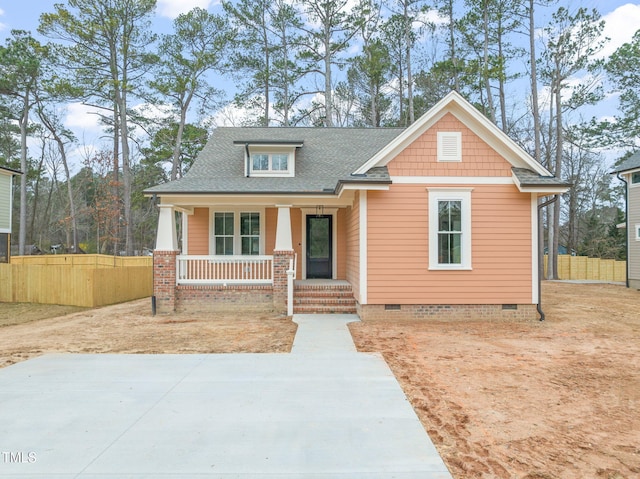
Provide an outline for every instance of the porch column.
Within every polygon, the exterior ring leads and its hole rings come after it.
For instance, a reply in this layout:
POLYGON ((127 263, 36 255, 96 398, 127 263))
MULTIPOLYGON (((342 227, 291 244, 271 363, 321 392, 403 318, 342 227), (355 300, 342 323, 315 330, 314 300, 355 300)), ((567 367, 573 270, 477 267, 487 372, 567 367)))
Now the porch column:
POLYGON ((294 258, 294 254, 291 230, 291 220, 290 213, 291 205, 275 205, 278 209, 275 248, 273 254, 273 300, 274 306, 277 310, 287 312, 288 282, 287 270, 289 270, 290 263, 294 258))
POLYGON ((156 300, 156 310, 161 313, 166 313, 175 311, 176 303, 176 287, 177 283, 176 279, 177 259, 178 251, 174 208, 173 205, 158 205, 160 209, 156 242, 156 247, 153 253, 153 293, 156 300))
POLYGON ((178 250, 177 243, 177 238, 174 205, 160 204, 159 207, 159 216, 156 243, 156 250, 169 251, 173 251, 178 250))
POLYGON ((286 251, 293 250, 292 241, 292 236, 290 212, 291 205, 275 205, 278 209, 277 224, 276 233, 275 250, 286 251))

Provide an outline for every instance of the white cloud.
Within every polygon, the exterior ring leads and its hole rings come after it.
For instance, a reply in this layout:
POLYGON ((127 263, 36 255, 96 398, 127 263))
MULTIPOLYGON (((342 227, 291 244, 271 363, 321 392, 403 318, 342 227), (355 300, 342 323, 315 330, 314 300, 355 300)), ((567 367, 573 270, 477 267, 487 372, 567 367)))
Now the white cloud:
POLYGON ((142 103, 132 108, 145 119, 161 122, 165 120, 172 120, 176 121, 178 120, 175 109, 170 105, 165 104, 155 105, 148 103, 142 103))
POLYGON ((601 57, 608 57, 619 47, 623 44, 630 42, 634 34, 640 27, 640 4, 633 4, 629 3, 619 7, 611 12, 602 17, 605 21, 604 36, 611 38, 601 53, 601 57))
POLYGON ((181 14, 188 12, 194 8, 198 7, 206 9, 213 3, 212 0, 158 0, 157 4, 158 12, 161 16, 168 17, 172 19, 175 18, 181 14))
POLYGON ((96 109, 80 103, 72 103, 68 105, 67 104, 66 115, 64 122, 65 126, 74 130, 80 129, 97 131, 102 129, 99 121, 99 117, 96 109))

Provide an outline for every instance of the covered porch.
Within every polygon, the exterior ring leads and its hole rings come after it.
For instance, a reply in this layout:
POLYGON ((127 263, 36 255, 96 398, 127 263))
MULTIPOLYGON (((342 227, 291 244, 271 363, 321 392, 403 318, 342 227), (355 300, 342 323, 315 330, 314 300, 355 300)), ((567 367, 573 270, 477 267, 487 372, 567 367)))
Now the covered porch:
POLYGON ((349 270, 354 271, 352 255, 359 255, 350 241, 354 234, 352 226, 359 222, 354 217, 353 201, 355 196, 352 192, 339 198, 321 198, 303 198, 284 205, 275 200, 268 204, 257 204, 245 198, 217 198, 209 204, 201 201, 197 206, 172 198, 172 204, 159 204, 160 212, 156 248, 154 252, 154 292, 159 311, 170 311, 196 305, 200 308, 247 305, 252 306, 258 297, 263 308, 270 303, 274 309, 292 314, 294 302, 304 313, 313 302, 313 298, 327 300, 336 287, 340 301, 335 302, 335 312, 355 312, 354 292, 349 281, 349 270), (182 237, 178 242, 176 225, 181 221, 182 237), (294 299, 294 295, 305 298, 294 299))

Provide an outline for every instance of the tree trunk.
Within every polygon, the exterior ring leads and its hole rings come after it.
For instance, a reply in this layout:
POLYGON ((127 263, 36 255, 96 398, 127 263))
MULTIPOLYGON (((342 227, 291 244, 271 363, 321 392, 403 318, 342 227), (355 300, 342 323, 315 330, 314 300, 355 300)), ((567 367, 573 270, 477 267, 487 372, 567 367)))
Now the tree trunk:
POLYGON ((180 120, 178 127, 173 153, 171 179, 172 181, 177 179, 178 171, 181 171, 180 158, 181 147, 186 121, 186 116, 193 94, 193 90, 188 94, 187 98, 181 108, 180 115, 180 120))
POLYGON ((126 114, 126 93, 116 89, 116 99, 120 116, 120 142, 122 150, 122 166, 123 172, 122 176, 123 182, 123 195, 125 238, 125 253, 128 257, 133 255, 133 234, 132 211, 131 207, 132 185, 129 145, 128 142, 128 128, 126 114))
POLYGON ((414 102, 413 93, 413 83, 411 63, 411 24, 408 12, 408 6, 406 0, 404 3, 405 28, 406 56, 407 86, 408 114, 408 123, 413 124, 415 120, 414 102))
POLYGON ((534 0, 529 0, 529 42, 530 52, 531 80, 532 110, 534 126, 534 158, 541 164, 541 126, 538 99, 537 74, 535 38, 534 0))
POLYGON ((489 37, 488 14, 488 8, 487 1, 485 0, 483 7, 483 27, 484 31, 483 44, 483 76, 487 98, 487 107, 489 115, 488 116, 495 125, 496 121, 494 106, 489 72, 489 37))
POLYGON ((27 215, 27 176, 28 172, 27 153, 27 131, 29 112, 29 95, 27 92, 23 99, 23 111, 19 123, 21 139, 21 170, 22 172, 20 184, 20 207, 19 230, 19 255, 25 255, 27 215))
POLYGON ((325 81, 325 127, 333 127, 333 104, 332 91, 331 58, 330 50, 331 48, 331 41, 328 30, 325 39, 325 49, 326 49, 324 57, 325 69, 324 75, 325 81))

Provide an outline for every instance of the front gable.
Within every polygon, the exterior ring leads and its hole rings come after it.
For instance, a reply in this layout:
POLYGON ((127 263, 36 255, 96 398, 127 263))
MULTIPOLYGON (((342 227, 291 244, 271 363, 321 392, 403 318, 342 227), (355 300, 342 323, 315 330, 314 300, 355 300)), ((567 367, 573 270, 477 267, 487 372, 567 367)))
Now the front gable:
POLYGON ((418 176, 464 176, 462 170, 475 177, 511 177, 521 191, 534 192, 541 194, 555 194, 564 192, 568 189, 568 185, 553 177, 549 171, 536 161, 517 144, 459 94, 453 90, 413 124, 394 139, 368 161, 359 167, 353 174, 362 174, 376 167, 386 167, 397 158, 395 174, 418 176), (461 161, 437 162, 438 131, 445 132, 461 132, 461 161), (539 178, 533 189, 531 184, 521 189, 520 173, 527 171, 539 178), (469 155, 469 163, 465 162, 464 154, 469 155), (418 165, 419 162, 426 162, 428 167, 418 165), (429 169, 436 163, 440 165, 433 170, 429 169), (468 168, 473 163, 477 168, 468 168))
POLYGON ((448 112, 388 162, 386 166, 392 179, 396 177, 443 177, 447 176, 466 177, 512 177, 512 165, 501 156, 468 126, 451 113, 448 112), (459 146, 454 142, 460 137, 459 146))

